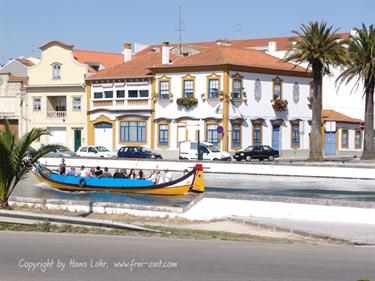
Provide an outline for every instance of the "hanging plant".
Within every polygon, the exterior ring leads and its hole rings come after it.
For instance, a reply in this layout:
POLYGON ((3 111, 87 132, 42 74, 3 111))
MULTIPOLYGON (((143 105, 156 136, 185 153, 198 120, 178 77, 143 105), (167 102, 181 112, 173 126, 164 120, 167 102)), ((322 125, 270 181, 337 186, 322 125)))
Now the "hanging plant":
POLYGON ((275 111, 281 112, 282 111, 286 111, 288 105, 288 101, 287 100, 279 99, 274 99, 276 100, 272 100, 271 103, 275 111))
POLYGON ((198 103, 198 99, 194 97, 189 97, 191 96, 187 97, 178 98, 176 102, 177 102, 177 105, 181 107, 186 107, 184 108, 188 109, 192 107, 197 105, 198 103))

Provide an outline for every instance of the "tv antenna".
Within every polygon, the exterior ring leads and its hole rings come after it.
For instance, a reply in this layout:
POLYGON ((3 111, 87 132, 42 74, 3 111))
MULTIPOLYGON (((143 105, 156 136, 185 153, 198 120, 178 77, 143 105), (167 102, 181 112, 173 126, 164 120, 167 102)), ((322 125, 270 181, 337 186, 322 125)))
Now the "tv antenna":
POLYGON ((238 37, 236 38, 240 39, 242 30, 242 25, 243 24, 239 23, 235 25, 234 34, 235 32, 235 37, 238 37))
POLYGON ((183 30, 182 25, 183 27, 182 17, 181 6, 179 6, 179 27, 177 31, 179 32, 179 51, 181 57, 182 54, 182 32, 183 30))

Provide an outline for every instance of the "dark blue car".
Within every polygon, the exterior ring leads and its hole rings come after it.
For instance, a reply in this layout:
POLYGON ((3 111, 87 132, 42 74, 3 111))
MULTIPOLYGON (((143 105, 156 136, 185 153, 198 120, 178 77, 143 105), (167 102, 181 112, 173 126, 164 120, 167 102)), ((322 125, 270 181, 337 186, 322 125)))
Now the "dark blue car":
POLYGON ((130 146, 123 146, 125 147, 121 147, 118 151, 118 158, 141 158, 158 159, 162 159, 162 156, 158 153, 153 152, 150 150, 144 147, 130 146))

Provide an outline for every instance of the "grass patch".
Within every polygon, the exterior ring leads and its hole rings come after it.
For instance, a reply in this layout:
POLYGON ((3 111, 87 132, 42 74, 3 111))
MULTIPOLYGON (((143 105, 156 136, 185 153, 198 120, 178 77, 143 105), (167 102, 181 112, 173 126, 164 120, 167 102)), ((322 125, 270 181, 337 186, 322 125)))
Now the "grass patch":
POLYGON ((222 231, 215 231, 199 230, 183 228, 178 228, 159 226, 153 226, 145 225, 144 227, 156 230, 161 232, 158 236, 165 237, 172 237, 186 239, 216 239, 220 240, 243 241, 261 242, 284 243, 291 243, 291 241, 287 239, 268 237, 259 236, 246 234, 241 234, 222 231))
POLYGON ((259 236, 244 234, 240 234, 218 231, 210 231, 168 227, 154 226, 143 226, 155 230, 160 231, 161 233, 115 229, 95 227, 91 227, 77 226, 65 224, 52 224, 49 222, 39 223, 30 225, 20 224, 0 223, 0 231, 16 231, 56 233, 96 234, 115 235, 127 236, 158 237, 180 238, 185 239, 200 239, 204 240, 213 239, 221 240, 240 241, 262 242, 279 243, 291 243, 292 241, 285 239, 263 237, 259 236))

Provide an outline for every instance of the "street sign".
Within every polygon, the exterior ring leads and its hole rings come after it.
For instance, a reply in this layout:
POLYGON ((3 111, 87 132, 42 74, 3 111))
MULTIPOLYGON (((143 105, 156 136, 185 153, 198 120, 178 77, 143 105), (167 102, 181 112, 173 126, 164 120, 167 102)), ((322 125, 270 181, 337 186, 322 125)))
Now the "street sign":
POLYGON ((360 122, 360 130, 363 131, 364 129, 365 124, 362 120, 362 122, 360 122))
POLYGON ((223 134, 224 130, 223 126, 218 126, 217 129, 217 133, 219 134, 223 134))

